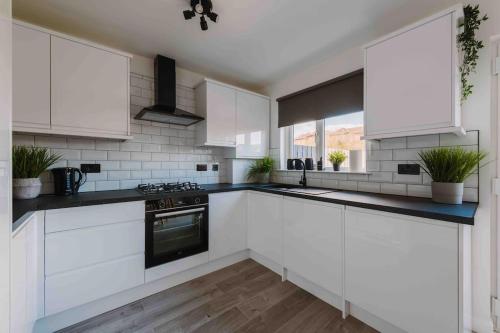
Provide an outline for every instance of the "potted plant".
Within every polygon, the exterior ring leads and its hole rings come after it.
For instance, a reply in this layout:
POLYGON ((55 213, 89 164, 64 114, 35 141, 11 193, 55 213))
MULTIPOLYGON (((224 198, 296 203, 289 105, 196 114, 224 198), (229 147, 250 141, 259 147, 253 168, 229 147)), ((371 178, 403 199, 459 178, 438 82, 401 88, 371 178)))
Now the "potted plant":
POLYGON ((257 160, 253 163, 248 172, 247 177, 248 180, 253 180, 260 183, 268 183, 269 181, 270 172, 273 170, 274 165, 274 161, 271 157, 267 156, 262 159, 257 160))
POLYGON ((329 153, 328 158, 331 163, 332 163, 334 172, 335 171, 339 171, 340 170, 340 166, 347 158, 347 154, 342 151, 337 151, 329 153))
POLYGON ((468 151, 460 147, 451 148, 445 147, 441 147, 425 151, 420 152, 419 155, 422 161, 421 166, 426 173, 432 178, 432 200, 440 203, 461 204, 463 195, 463 181, 474 172, 481 161, 486 157, 486 153, 480 152, 468 151))
POLYGON ((41 186, 41 182, 39 178, 40 174, 59 160, 61 156, 57 154, 50 154, 47 148, 30 147, 22 146, 14 146, 12 150, 13 180, 13 197, 16 199, 30 199, 35 198, 40 194, 41 186))

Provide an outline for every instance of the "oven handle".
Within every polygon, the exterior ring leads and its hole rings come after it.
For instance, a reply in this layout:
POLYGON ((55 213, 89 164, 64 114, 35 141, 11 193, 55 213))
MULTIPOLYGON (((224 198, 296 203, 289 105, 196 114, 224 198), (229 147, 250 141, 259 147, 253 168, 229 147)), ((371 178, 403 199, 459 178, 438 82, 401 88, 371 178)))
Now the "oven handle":
POLYGON ((163 213, 159 214, 155 214, 155 218, 167 217, 181 215, 198 212, 205 211, 205 208, 198 208, 194 209, 190 209, 173 212, 163 213))

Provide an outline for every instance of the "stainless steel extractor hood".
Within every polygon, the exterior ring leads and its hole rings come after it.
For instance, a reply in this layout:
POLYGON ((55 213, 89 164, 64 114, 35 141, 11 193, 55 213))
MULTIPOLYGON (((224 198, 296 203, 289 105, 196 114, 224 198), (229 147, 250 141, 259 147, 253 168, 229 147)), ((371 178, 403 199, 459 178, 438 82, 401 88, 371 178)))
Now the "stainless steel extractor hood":
POLYGON ((138 113, 134 118, 137 119, 178 125, 189 126, 205 119, 204 118, 183 110, 176 108, 176 83, 175 60, 157 54, 155 61, 155 104, 145 108, 138 113))

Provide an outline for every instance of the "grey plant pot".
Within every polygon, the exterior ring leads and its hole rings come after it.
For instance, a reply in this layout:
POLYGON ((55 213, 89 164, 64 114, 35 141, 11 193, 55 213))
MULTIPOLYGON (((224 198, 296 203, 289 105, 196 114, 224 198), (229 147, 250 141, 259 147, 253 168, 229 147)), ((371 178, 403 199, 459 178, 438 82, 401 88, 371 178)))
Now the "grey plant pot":
POLYGON ((24 178, 20 179, 16 178, 12 180, 13 188, 13 195, 14 199, 32 199, 38 197, 40 193, 42 184, 39 178, 24 178))
POLYGON ((258 183, 265 184, 269 183, 270 177, 270 173, 260 173, 255 179, 256 182, 258 183))
POLYGON ((450 183, 432 182, 432 199, 434 202, 452 204, 462 204, 463 192, 463 183, 450 183))

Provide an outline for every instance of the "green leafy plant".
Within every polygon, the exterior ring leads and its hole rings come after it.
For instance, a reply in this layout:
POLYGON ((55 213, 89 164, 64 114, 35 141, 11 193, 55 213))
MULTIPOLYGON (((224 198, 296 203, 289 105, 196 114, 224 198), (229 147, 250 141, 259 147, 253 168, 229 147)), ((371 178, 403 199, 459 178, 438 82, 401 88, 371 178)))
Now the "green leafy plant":
POLYGON ((461 98, 462 104, 472 93, 473 85, 468 80, 471 73, 475 73, 478 57, 479 59, 478 51, 484 47, 483 41, 476 40, 476 31, 479 30, 480 24, 488 19, 487 15, 480 16, 479 5, 472 6, 471 4, 464 7, 464 21, 460 25, 463 29, 463 31, 457 35, 457 42, 462 54, 462 62, 459 69, 462 89, 462 94, 461 98))
POLYGON ((13 178, 38 178, 41 173, 58 161, 61 157, 61 155, 49 153, 47 148, 19 146, 14 146, 12 150, 13 178))
POLYGON ((253 179, 258 177, 263 174, 269 174, 273 169, 274 165, 274 161, 271 157, 267 156, 262 159, 256 160, 249 169, 247 176, 247 179, 253 179))
POLYGON ((334 165, 339 165, 343 163, 347 158, 347 154, 342 151, 333 151, 335 152, 330 152, 328 156, 329 161, 334 165))
POLYGON ((426 173, 431 177, 434 182, 453 183, 463 183, 465 179, 469 176, 479 167, 479 163, 487 156, 485 152, 468 151, 460 147, 451 148, 447 147, 441 147, 423 151, 418 154, 422 160, 421 166, 426 173))

